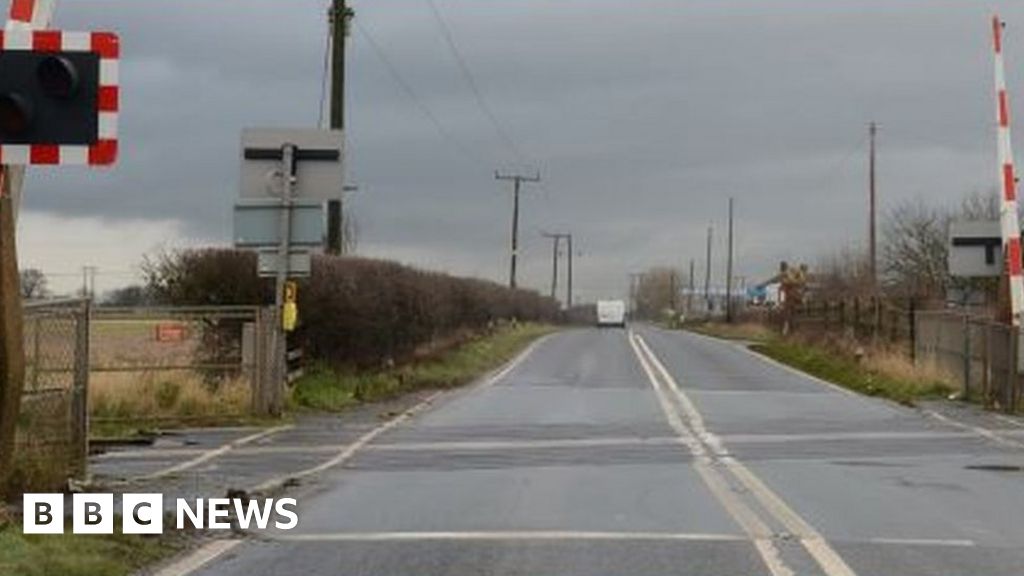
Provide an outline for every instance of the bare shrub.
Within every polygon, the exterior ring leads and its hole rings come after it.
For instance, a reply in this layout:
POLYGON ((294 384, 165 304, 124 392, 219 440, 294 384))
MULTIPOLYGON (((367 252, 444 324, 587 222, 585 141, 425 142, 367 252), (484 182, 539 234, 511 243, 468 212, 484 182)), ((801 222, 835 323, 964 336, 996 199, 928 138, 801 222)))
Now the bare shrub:
MULTIPOLYGON (((375 365, 409 358, 418 350, 433 347, 467 331, 486 330, 496 322, 509 320, 551 322, 560 320, 558 303, 533 291, 513 290, 492 282, 425 271, 387 261, 347 257, 317 256, 313 262, 313 275, 299 284, 300 327, 296 335, 304 344, 308 358, 335 364, 375 365)), ((195 249, 160 254, 143 264, 150 291, 161 303, 177 305, 207 305, 212 304, 257 305, 273 302, 272 282, 257 277, 254 253, 227 249, 195 249)), ((218 346, 200 346, 199 350, 234 350, 234 346, 217 339, 236 338, 240 332, 235 325, 211 325, 204 337, 217 340, 218 346)))

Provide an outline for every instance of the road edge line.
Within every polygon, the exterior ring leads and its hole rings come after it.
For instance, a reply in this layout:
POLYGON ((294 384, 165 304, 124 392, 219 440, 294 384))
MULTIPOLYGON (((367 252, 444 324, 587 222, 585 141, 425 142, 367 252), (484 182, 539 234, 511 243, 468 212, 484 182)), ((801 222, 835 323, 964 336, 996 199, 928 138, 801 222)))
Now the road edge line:
POLYGON ((160 479, 195 467, 229 452, 236 448, 241 447, 284 431, 294 428, 294 423, 272 427, 250 435, 231 441, 220 446, 209 450, 195 458, 152 473, 129 479, 128 483, 136 483, 160 479))
POLYGON ((755 547, 765 566, 773 576, 794 576, 795 572, 782 561, 781 554, 771 539, 772 534, 770 528, 752 508, 742 501, 732 489, 724 477, 710 466, 705 448, 698 438, 693 434, 676 411, 649 363, 653 358, 646 358, 638 342, 642 343, 642 338, 629 329, 627 336, 635 356, 655 392, 660 406, 671 428, 677 433, 682 444, 687 447, 694 459, 693 467, 702 481, 728 515, 754 543, 755 547))
POLYGON ((240 539, 219 539, 207 543, 195 550, 152 573, 152 576, 186 576, 205 566, 216 559, 230 551, 244 541, 240 539))
POLYGON ((649 355, 651 361, 690 417, 690 411, 698 417, 692 423, 697 437, 708 444, 716 454, 720 456, 728 471, 746 487, 765 511, 799 537, 801 543, 828 576, 856 576, 856 574, 820 533, 739 460, 730 455, 718 437, 706 429, 703 424, 703 419, 696 407, 646 343, 642 336, 637 335, 636 339, 649 355))

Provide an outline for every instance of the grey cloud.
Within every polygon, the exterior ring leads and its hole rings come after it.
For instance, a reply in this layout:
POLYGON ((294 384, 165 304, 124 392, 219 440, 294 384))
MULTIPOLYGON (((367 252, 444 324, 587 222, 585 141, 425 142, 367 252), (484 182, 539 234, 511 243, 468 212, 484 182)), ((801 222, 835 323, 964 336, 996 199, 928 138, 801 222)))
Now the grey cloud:
MULTIPOLYGON (((507 129, 544 174, 544 186, 523 195, 524 282, 547 287, 550 246, 538 236, 539 229, 572 229, 580 237, 579 290, 588 297, 624 290, 626 273, 654 264, 685 266, 689 258, 702 259, 705 228, 712 221, 722 239, 726 197, 736 196, 740 219, 738 267, 745 276, 766 275, 781 258, 806 259, 864 237, 864 138, 867 121, 882 123, 880 173, 883 207, 916 195, 941 203, 995 183, 988 7, 966 2, 664 1, 525 0, 520 2, 438 0, 489 102, 507 129)), ((59 25, 71 29, 112 28, 122 33, 125 54, 122 164, 112 172, 33 171, 27 205, 30 209, 113 218, 179 218, 188 224, 188 235, 226 241, 231 204, 237 193, 238 131, 249 125, 313 125, 318 116, 326 2, 322 0, 93 0, 59 4, 59 25)), ((347 204, 359 219, 365 252, 504 280, 510 203, 506 184, 493 181, 491 169, 519 163, 495 135, 462 81, 423 0, 352 1, 360 18, 424 102, 473 154, 470 158, 443 139, 397 87, 358 33, 352 38, 349 86, 350 173, 362 188, 347 204)), ((1024 11, 1019 2, 994 2, 1010 22, 1007 46, 1012 96, 1024 108, 1024 11)))

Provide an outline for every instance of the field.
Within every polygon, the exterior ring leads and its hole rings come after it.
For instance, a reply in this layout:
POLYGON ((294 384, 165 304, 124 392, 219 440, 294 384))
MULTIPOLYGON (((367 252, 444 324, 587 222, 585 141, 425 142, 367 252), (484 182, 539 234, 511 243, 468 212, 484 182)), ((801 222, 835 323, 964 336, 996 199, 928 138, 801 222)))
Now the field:
POLYGON ((235 350, 212 351, 203 348, 202 327, 199 323, 172 323, 185 329, 182 340, 157 341, 157 326, 173 324, 155 320, 93 320, 90 342, 90 413, 93 436, 119 435, 126 430, 145 429, 183 425, 202 425, 246 421, 250 406, 250 376, 241 367, 240 351, 235 350))

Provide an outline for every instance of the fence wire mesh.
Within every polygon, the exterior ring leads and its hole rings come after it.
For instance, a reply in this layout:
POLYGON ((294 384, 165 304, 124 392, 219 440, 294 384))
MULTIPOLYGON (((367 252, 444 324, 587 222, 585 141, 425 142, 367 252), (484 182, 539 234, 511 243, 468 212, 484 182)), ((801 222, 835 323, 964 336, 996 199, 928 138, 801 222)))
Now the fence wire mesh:
POLYGON ((915 354, 920 362, 933 362, 956 380, 961 386, 965 396, 983 402, 987 407, 1014 412, 1020 408, 1021 389, 1017 366, 1019 340, 1015 329, 1011 326, 957 312, 940 311, 936 312, 919 312, 916 317, 916 331, 915 354))
POLYGON ((101 427, 119 422, 150 423, 155 426, 168 421, 201 423, 210 418, 245 417, 249 413, 253 380, 257 372, 256 330, 259 325, 256 307, 123 308, 97 307, 93 310, 90 351, 91 381, 90 397, 92 421, 101 427))
POLYGON ((87 415, 89 304, 85 299, 26 304, 24 311, 24 327, 26 371, 16 438, 15 482, 34 487, 53 487, 62 485, 69 477, 80 476, 84 471, 87 448, 87 415))

